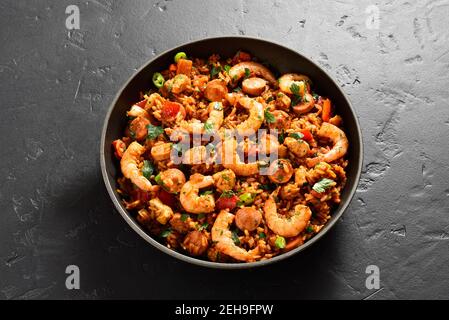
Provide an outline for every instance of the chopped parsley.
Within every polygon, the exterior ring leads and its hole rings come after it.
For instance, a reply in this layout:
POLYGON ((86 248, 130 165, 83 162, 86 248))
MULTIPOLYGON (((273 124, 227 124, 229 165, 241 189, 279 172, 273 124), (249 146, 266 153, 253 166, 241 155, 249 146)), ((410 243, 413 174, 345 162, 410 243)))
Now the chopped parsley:
POLYGON ((160 126, 154 126, 150 124, 147 127, 148 132, 147 137, 148 139, 152 140, 156 139, 159 135, 164 133, 164 131, 162 127, 160 126))
POLYGON ((276 122, 276 118, 274 116, 269 110, 267 107, 264 111, 264 113, 265 119, 267 123, 272 123, 276 122))
POLYGON ((291 90, 292 94, 296 95, 300 95, 300 90, 299 86, 295 83, 292 83, 290 87, 290 92, 291 90))
POLYGON ((201 225, 198 229, 200 231, 207 229, 207 227, 210 225, 206 222, 202 224, 201 225))
POLYGON ((208 133, 212 133, 214 130, 214 124, 211 122, 208 122, 204 123, 204 130, 208 133))
POLYGON ((291 133, 290 132, 289 137, 291 137, 297 140, 301 140, 304 136, 302 133, 298 132, 293 132, 295 133, 291 133))
POLYGON ((200 220, 204 218, 205 218, 205 214, 199 214, 197 218, 199 219, 197 220, 200 220))
POLYGON ((323 178, 323 179, 313 185, 312 189, 317 192, 320 193, 324 192, 327 189, 334 185, 336 183, 332 180, 327 178, 323 178))
POLYGON ((181 221, 185 222, 190 217, 189 214, 182 214, 181 217, 181 221))
POLYGON ((268 184, 263 184, 258 187, 261 189, 267 191, 274 190, 276 187, 276 185, 272 183, 268 184))
POLYGON ((212 67, 210 71, 210 77, 212 78, 216 76, 221 70, 221 67, 219 66, 212 65, 212 67))
POLYGON ((238 236, 236 231, 232 231, 231 236, 232 239, 236 245, 239 245, 240 244, 240 240, 238 236))
POLYGON ((274 100, 274 98, 275 97, 271 96, 267 99, 266 98, 266 103, 268 103, 274 100))
POLYGON ((164 238, 168 237, 171 232, 171 229, 169 228, 164 230, 160 233, 160 237, 164 238))
POLYGON ((294 95, 291 100, 291 104, 294 106, 295 106, 302 102, 302 98, 300 96, 294 95))
POLYGON ((154 171, 154 168, 150 161, 146 160, 144 160, 142 170, 141 168, 142 173, 145 178, 150 179, 150 178, 154 171))
POLYGON ((292 83, 290 87, 290 91, 292 92, 293 96, 291 102, 291 103, 293 106, 299 104, 302 100, 302 99, 300 95, 300 88, 296 83, 292 83))
POLYGON ((264 232, 260 232, 258 236, 259 236, 260 239, 265 239, 266 237, 265 233, 264 232))
POLYGON ((246 79, 250 77, 251 73, 250 74, 250 69, 249 68, 245 68, 245 74, 244 79, 246 79))
POLYGON ((283 144, 285 139, 284 130, 285 129, 282 129, 278 137, 278 140, 280 144, 283 144))
POLYGON ((213 191, 209 190, 205 191, 200 195, 206 196, 204 195, 209 195, 213 194, 213 191))
POLYGON ((229 70, 232 68, 228 65, 225 65, 223 68, 226 73, 229 73, 229 70))
POLYGON ((312 226, 310 224, 308 227, 307 225, 306 231, 307 233, 311 233, 315 231, 314 230, 312 226))
POLYGON ((234 191, 230 190, 225 190, 227 191, 223 191, 223 192, 220 196, 220 198, 231 198, 235 195, 234 191))

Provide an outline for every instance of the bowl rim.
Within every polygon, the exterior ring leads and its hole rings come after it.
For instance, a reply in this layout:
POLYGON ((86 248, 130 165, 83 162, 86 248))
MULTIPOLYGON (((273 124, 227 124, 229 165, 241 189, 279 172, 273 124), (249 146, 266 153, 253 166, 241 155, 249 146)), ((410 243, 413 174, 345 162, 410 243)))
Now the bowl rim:
POLYGON ((337 82, 323 69, 317 64, 301 53, 293 49, 283 45, 275 41, 257 37, 234 35, 226 35, 224 36, 217 36, 198 39, 186 42, 166 50, 148 60, 136 71, 131 75, 125 83, 121 86, 110 105, 106 114, 101 133, 100 154, 100 165, 103 179, 108 193, 116 209, 121 215, 131 228, 145 240, 159 250, 173 257, 185 262, 204 267, 219 269, 245 269, 265 266, 288 258, 308 248, 322 238, 334 226, 344 213, 351 202, 359 184, 363 163, 363 154, 364 156, 362 133, 357 115, 348 97, 343 91, 337 82), (178 252, 168 248, 154 239, 147 233, 140 226, 122 206, 121 202, 115 194, 112 186, 109 181, 107 169, 106 170, 105 144, 106 134, 110 118, 120 96, 134 78, 144 69, 154 61, 172 51, 183 48, 185 46, 212 40, 227 39, 231 38, 245 39, 267 43, 292 52, 319 69, 320 72, 326 74, 346 101, 351 113, 353 114, 358 135, 358 141, 353 141, 359 145, 360 151, 358 155, 358 166, 356 169, 355 179, 351 189, 347 190, 349 193, 348 199, 343 203, 333 215, 334 219, 326 223, 319 233, 302 245, 290 251, 281 254, 266 260, 253 262, 225 263, 215 262, 198 259, 178 252))

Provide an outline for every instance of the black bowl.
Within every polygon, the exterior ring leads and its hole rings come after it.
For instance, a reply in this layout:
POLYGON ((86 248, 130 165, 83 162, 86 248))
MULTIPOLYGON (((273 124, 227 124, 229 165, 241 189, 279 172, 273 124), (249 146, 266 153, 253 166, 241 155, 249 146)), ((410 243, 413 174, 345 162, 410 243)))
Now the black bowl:
POLYGON ((169 50, 159 55, 147 63, 134 74, 121 89, 111 105, 105 119, 102 134, 100 154, 101 168, 104 181, 109 194, 115 206, 125 220, 138 234, 155 247, 164 252, 183 261, 203 266, 216 268, 233 269, 247 268, 266 265, 289 257, 309 247, 325 235, 335 224, 349 204, 356 190, 360 175, 363 159, 363 147, 360 127, 354 111, 348 99, 340 89, 338 85, 328 74, 309 59, 291 49, 270 41, 245 37, 230 36, 204 39, 188 43, 169 50), (341 194, 341 203, 334 211, 332 217, 318 234, 301 246, 293 250, 267 260, 249 263, 217 263, 194 258, 169 249, 154 239, 145 231, 125 208, 122 203, 120 195, 116 192, 117 186, 116 179, 120 169, 118 163, 114 158, 111 146, 112 141, 121 137, 127 123, 126 112, 132 104, 139 100, 139 92, 147 91, 152 85, 152 73, 165 69, 172 63, 174 55, 180 51, 186 52, 189 56, 206 58, 213 53, 217 53, 224 57, 232 57, 239 49, 249 52, 263 62, 267 62, 273 69, 281 74, 289 72, 295 72, 304 74, 310 77, 313 83, 314 90, 321 95, 330 97, 337 110, 344 120, 345 129, 350 143, 349 151, 347 155, 349 162, 347 169, 347 183, 341 194))

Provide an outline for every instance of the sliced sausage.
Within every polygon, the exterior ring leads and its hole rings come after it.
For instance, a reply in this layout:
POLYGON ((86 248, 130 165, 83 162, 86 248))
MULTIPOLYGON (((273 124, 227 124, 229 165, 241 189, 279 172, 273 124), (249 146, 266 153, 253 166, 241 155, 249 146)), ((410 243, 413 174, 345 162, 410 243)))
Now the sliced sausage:
POLYGON ((265 89, 267 82, 267 81, 261 78, 255 77, 251 77, 253 78, 248 78, 242 81, 242 91, 250 95, 254 96, 258 96, 262 94, 262 93, 265 89))

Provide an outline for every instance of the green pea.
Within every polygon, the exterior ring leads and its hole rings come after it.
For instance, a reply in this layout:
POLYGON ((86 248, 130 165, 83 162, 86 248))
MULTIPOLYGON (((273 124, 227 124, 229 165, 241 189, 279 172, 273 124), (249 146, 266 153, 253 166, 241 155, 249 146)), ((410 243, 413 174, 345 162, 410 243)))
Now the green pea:
POLYGON ((187 56, 185 52, 179 52, 174 56, 174 60, 176 64, 180 59, 187 59, 187 56))
POLYGON ((163 186, 163 183, 160 172, 155 178, 156 183, 159 185, 163 186))
POLYGON ((161 73, 157 72, 153 74, 152 80, 154 84, 157 88, 161 88, 164 84, 165 80, 161 73))
POLYGON ((286 242, 285 238, 281 236, 277 236, 276 241, 275 239, 275 244, 277 248, 281 249, 285 248, 286 244, 286 242))
POLYGON ((244 193, 239 196, 239 199, 242 205, 249 205, 253 203, 254 199, 252 194, 248 192, 246 193, 244 193))

